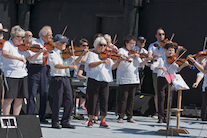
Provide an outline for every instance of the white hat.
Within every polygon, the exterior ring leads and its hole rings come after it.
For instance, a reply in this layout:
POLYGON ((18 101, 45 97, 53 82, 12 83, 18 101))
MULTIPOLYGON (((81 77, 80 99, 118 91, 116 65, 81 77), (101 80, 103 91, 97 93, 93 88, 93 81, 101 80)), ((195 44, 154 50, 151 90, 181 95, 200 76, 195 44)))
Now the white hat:
POLYGON ((0 31, 8 32, 8 29, 4 28, 3 27, 2 23, 0 23, 0 31))

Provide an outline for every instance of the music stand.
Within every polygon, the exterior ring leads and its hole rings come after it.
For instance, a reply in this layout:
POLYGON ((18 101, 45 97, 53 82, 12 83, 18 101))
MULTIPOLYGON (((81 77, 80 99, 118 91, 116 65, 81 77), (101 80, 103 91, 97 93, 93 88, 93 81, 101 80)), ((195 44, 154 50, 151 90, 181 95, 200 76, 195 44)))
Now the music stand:
POLYGON ((166 129, 165 131, 165 129, 161 129, 156 132, 158 134, 166 135, 167 131, 167 127, 168 129, 168 135, 178 136, 180 132, 181 133, 186 134, 191 134, 185 129, 183 129, 179 127, 180 121, 180 112, 184 110, 182 109, 181 108, 182 92, 182 90, 188 90, 189 88, 185 82, 179 74, 173 75, 175 74, 170 74, 171 75, 168 74, 166 74, 165 77, 168 83, 168 98, 167 105, 169 105, 170 99, 170 91, 171 87, 170 85, 171 81, 170 77, 170 75, 171 77, 175 88, 177 90, 178 90, 177 104, 177 108, 171 108, 169 111, 169 106, 167 106, 167 118, 171 116, 171 112, 176 112, 177 122, 176 128, 170 128, 169 128, 169 124, 169 122, 167 122, 166 129))

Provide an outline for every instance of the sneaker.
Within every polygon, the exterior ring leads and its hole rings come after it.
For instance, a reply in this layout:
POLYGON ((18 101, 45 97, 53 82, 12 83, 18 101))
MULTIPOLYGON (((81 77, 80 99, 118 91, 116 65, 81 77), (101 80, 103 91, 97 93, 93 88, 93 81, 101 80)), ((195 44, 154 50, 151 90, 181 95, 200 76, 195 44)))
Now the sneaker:
POLYGON ((131 118, 127 120, 127 122, 134 123, 135 123, 137 122, 133 119, 131 118))
POLYGON ((152 117, 156 119, 158 119, 158 113, 155 113, 152 117))
POLYGON ((102 122, 100 125, 100 127, 110 129, 110 125, 109 127, 105 122, 102 122))
POLYGON ((120 123, 124 123, 124 121, 121 117, 120 120, 119 118, 117 122, 120 123))
POLYGON ((93 125, 92 121, 89 121, 88 123, 88 127, 91 128, 93 127, 93 125))
POLYGON ((80 109, 85 111, 86 110, 87 110, 85 106, 80 106, 80 109))
MULTIPOLYGON (((78 111, 78 107, 76 107, 76 113, 78 111)), ((72 110, 74 113, 74 106, 72 110)))

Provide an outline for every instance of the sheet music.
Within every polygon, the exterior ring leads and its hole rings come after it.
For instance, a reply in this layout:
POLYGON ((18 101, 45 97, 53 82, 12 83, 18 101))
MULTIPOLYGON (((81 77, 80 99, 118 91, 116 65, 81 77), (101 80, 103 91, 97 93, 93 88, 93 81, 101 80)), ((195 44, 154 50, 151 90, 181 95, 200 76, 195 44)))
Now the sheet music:
MULTIPOLYGON (((183 79, 180 74, 170 74, 171 76, 173 85, 176 90, 183 89, 187 90, 190 89, 188 85, 187 85, 183 79)), ((169 74, 166 74, 165 77, 169 84, 171 81, 169 74)))

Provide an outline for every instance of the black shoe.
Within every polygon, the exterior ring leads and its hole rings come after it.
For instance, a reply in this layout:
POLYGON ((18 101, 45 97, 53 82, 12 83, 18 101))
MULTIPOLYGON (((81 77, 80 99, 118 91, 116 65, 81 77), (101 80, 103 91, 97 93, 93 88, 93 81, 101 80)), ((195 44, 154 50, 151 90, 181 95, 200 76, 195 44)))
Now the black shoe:
POLYGON ((164 122, 162 123, 167 123, 166 119, 161 120, 164 122))
POLYGON ((63 128, 75 129, 77 127, 70 125, 62 125, 62 129, 63 128))
POLYGON ((40 119, 40 122, 43 123, 47 123, 49 122, 45 119, 40 119))
POLYGON ((62 128, 58 125, 52 125, 52 128, 59 129, 60 129, 62 128))
POLYGON ((159 119, 157 123, 162 123, 162 119, 159 119))

